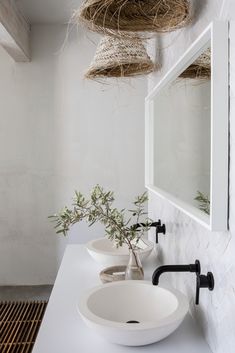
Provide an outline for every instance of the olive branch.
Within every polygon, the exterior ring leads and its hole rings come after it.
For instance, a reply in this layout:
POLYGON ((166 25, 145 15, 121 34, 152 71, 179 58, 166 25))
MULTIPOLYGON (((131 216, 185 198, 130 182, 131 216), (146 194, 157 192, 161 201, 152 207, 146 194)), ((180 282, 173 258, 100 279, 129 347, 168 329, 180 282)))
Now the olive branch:
POLYGON ((59 212, 49 217, 55 224, 56 233, 66 236, 71 227, 71 226, 84 220, 91 226, 95 223, 99 222, 104 225, 106 234, 109 239, 115 242, 116 246, 121 247, 125 242, 131 250, 135 246, 136 246, 141 237, 149 230, 152 222, 146 215, 145 208, 145 204, 148 199, 146 192, 139 196, 137 196, 133 203, 133 209, 129 210, 123 209, 119 210, 113 206, 114 200, 114 193, 110 191, 105 191, 101 186, 96 185, 92 190, 89 198, 86 198, 81 192, 75 191, 72 204, 70 208, 66 206, 59 212), (137 223, 139 227, 135 227, 137 223))
POLYGON ((210 200, 208 196, 203 193, 199 191, 197 191, 197 196, 193 199, 198 202, 199 206, 198 207, 199 209, 209 215, 210 213, 210 200))

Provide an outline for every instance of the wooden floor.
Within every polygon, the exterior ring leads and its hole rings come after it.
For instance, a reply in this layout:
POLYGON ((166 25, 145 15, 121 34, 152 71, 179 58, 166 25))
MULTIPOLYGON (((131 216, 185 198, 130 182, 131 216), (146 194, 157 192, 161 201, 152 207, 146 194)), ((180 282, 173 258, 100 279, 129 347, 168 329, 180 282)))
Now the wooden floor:
POLYGON ((43 301, 37 302, 0 302, 0 353, 29 353, 31 352, 47 305, 47 302, 43 301))

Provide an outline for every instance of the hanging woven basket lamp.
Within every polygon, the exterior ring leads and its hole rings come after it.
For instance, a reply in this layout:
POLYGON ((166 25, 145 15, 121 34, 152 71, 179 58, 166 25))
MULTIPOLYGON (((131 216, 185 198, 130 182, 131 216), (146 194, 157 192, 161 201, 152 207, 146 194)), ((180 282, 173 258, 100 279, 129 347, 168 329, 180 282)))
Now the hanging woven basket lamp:
POLYGON ((186 26, 190 20, 190 4, 189 0, 85 0, 79 9, 75 12, 74 17, 75 21, 83 24, 91 30, 105 34, 114 35, 127 35, 136 32, 169 32, 186 26))
POLYGON ((147 74, 153 71, 157 68, 148 55, 141 39, 137 38, 133 39, 113 37, 111 36, 104 36, 101 40, 97 48, 94 59, 85 76, 86 78, 90 79, 114 77, 130 77, 140 75, 147 74))
POLYGON ((209 48, 196 59, 180 76, 180 78, 189 79, 198 79, 209 80, 211 77, 211 49, 209 48))

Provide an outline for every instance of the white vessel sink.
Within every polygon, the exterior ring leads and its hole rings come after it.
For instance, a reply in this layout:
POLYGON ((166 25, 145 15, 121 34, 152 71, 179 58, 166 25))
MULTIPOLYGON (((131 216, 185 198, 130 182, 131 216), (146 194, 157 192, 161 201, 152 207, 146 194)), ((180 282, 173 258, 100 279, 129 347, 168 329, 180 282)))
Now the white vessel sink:
POLYGON ((122 345, 133 346, 139 346, 153 343, 163 339, 175 331, 182 322, 187 312, 189 307, 187 298, 182 294, 174 289, 167 289, 157 286, 153 286, 151 282, 143 281, 120 281, 99 286, 92 289, 83 295, 78 304, 78 309, 80 314, 88 326, 105 339, 110 342, 122 345))
MULTIPOLYGON (((116 248, 115 244, 107 238, 103 237, 103 238, 94 239, 86 244, 86 249, 87 247, 88 252, 95 261, 100 264, 109 266, 120 265, 127 265, 129 258, 129 252, 128 247, 125 243, 122 247, 116 248)), ((151 252, 153 248, 153 243, 145 239, 143 241, 141 240, 139 244, 142 248, 139 250, 140 258, 141 262, 144 262, 151 252)))

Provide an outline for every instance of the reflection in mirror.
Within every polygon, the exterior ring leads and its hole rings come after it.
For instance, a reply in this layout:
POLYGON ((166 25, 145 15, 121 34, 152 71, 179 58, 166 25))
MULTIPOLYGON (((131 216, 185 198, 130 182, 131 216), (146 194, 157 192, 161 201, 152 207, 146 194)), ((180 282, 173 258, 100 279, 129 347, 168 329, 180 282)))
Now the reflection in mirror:
POLYGON ((228 75, 228 22, 216 21, 211 23, 179 59, 159 81, 146 98, 145 141, 145 183, 148 190, 171 204, 211 231, 226 231, 228 227, 228 109, 229 86, 228 75))
POLYGON ((153 180, 156 187, 171 194, 175 197, 200 210, 205 214, 210 214, 210 162, 211 140, 211 54, 209 48, 204 51, 200 56, 181 73, 177 79, 160 90, 153 100, 154 128, 154 146, 153 155, 154 161, 153 180))

